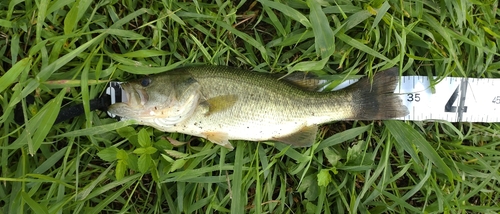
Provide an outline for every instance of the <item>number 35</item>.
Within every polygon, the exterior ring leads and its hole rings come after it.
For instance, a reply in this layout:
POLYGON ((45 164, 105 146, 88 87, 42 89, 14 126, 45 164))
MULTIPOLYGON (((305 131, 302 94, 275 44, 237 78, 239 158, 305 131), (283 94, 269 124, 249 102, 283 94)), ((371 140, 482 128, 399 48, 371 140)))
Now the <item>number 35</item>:
POLYGON ((408 96, 407 101, 411 102, 416 101, 414 102, 419 102, 420 100, 420 94, 418 93, 410 93, 406 95, 408 96))

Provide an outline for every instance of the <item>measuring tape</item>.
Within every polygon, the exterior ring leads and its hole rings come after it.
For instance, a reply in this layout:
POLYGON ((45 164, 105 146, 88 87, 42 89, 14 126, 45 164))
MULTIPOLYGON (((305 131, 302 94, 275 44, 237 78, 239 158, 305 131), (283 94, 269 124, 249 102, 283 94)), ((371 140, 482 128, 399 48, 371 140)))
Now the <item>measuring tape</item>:
MULTIPOLYGON (((500 122, 500 79, 482 78, 469 78, 447 77, 436 83, 431 88, 431 82, 428 77, 420 76, 402 76, 394 93, 399 94, 404 104, 410 112, 407 116, 393 119, 399 120, 418 121, 437 121, 442 120, 452 122, 500 122)), ((111 97, 111 104, 118 102, 125 102, 127 99, 120 86, 121 82, 111 82, 105 92, 111 97)), ((332 90, 338 90, 346 87, 358 81, 356 78, 342 82, 332 90)), ((116 116, 110 114, 111 118, 116 116)))
MULTIPOLYGON (((431 82, 428 77, 420 76, 402 76, 394 93, 401 94, 400 96, 403 101, 403 105, 407 106, 409 113, 407 116, 393 119, 399 120, 418 121, 437 121, 442 120, 452 122, 500 122, 500 79, 482 78, 469 78, 447 77, 436 83, 431 88, 431 82)), ((348 80, 338 85, 333 90, 341 89, 358 81, 356 80, 348 80)))

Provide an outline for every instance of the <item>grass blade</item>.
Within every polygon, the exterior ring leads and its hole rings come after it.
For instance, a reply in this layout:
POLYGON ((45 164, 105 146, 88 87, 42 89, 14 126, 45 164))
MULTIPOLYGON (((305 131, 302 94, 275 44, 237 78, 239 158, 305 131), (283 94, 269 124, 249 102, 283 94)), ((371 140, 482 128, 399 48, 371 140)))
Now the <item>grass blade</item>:
POLYGON ((150 74, 155 74, 169 71, 174 69, 185 63, 187 59, 186 60, 182 60, 173 64, 161 67, 148 67, 136 66, 122 65, 118 65, 118 69, 120 69, 129 73, 136 74, 143 74, 141 75, 150 74))
POLYGON ((231 182, 231 190, 232 194, 231 207, 231 213, 244 213, 246 195, 243 191, 244 186, 243 185, 243 168, 238 166, 243 166, 244 153, 246 144, 242 142, 238 142, 237 144, 235 158, 235 166, 233 173, 233 178, 231 182))
POLYGON ((385 1, 378 10, 377 9, 375 20, 374 18, 373 24, 371 29, 373 30, 379 23, 390 8, 390 6, 389 2, 385 1))
POLYGON ((126 121, 122 121, 94 127, 85 129, 77 130, 70 132, 54 136, 54 138, 65 137, 71 137, 86 136, 97 135, 105 133, 134 124, 137 122, 132 120, 128 120, 126 121))
POLYGON ((26 192, 21 192, 21 195, 24 200, 35 213, 48 214, 49 214, 48 209, 42 206, 31 198, 26 192))
POLYGON ((64 20, 64 33, 66 34, 70 34, 76 26, 87 10, 92 2, 91 0, 77 0, 73 5, 70 10, 66 16, 64 20))
POLYGON ((334 34, 329 24, 329 22, 326 16, 322 10, 320 2, 313 0, 308 0, 308 4, 311 10, 310 18, 311 22, 311 27, 314 33, 315 37, 315 44, 316 52, 320 55, 322 59, 329 58, 333 53, 335 49, 335 39, 334 34))
POLYGON ((0 27, 9 28, 11 28, 13 26, 11 21, 8 21, 4 19, 0 19, 0 27))
POLYGON ((17 80, 18 76, 24 71, 31 68, 31 59, 29 58, 24 58, 18 62, 3 75, 0 78, 0 93, 4 91, 6 89, 17 80))
POLYGON ((338 38, 344 42, 355 48, 356 48, 373 56, 381 59, 388 62, 391 62, 391 64, 395 64, 396 62, 392 60, 391 60, 377 51, 352 38, 347 35, 343 33, 340 32, 336 34, 337 38, 338 38))
POLYGON ((264 61, 268 61, 270 55, 264 45, 259 42, 255 39, 247 34, 236 29, 224 22, 220 21, 216 21, 217 24, 221 27, 225 29, 235 35, 239 37, 244 41, 248 43, 258 50, 259 50, 261 54, 264 61))
POLYGON ((303 14, 291 7, 282 3, 266 0, 258 0, 261 4, 279 11, 291 18, 299 22, 304 26, 307 28, 311 28, 311 24, 307 18, 303 14))
POLYGON ((107 34, 101 34, 80 46, 74 50, 63 56, 47 66, 41 69, 40 73, 36 77, 42 82, 48 80, 51 75, 60 68, 69 62, 91 46, 96 44, 102 40, 105 36, 107 34))
POLYGON ((42 41, 41 40, 43 26, 45 23, 46 14, 50 0, 42 0, 38 3, 37 7, 38 11, 36 18, 37 19, 36 24, 36 39, 37 43, 42 41))
POLYGON ((63 97, 64 97, 65 91, 61 89, 61 92, 53 99, 46 104, 33 118, 29 120, 24 131, 21 134, 19 138, 14 141, 11 145, 3 147, 3 149, 16 149, 21 147, 27 144, 31 155, 34 155, 50 131, 56 119, 59 112, 63 97))
POLYGON ((372 126, 360 126, 362 127, 353 128, 336 134, 322 141, 315 150, 314 152, 317 153, 323 150, 324 148, 329 147, 348 141, 357 137, 363 133, 368 131, 371 127, 372 126))
POLYGON ((409 153, 412 158, 417 164, 422 166, 422 163, 413 146, 414 146, 427 158, 436 165, 436 167, 446 175, 448 179, 453 180, 454 178, 453 172, 451 170, 442 159, 435 150, 426 139, 421 136, 418 132, 409 125, 401 121, 385 121, 384 123, 387 127, 390 132, 399 144, 409 153))

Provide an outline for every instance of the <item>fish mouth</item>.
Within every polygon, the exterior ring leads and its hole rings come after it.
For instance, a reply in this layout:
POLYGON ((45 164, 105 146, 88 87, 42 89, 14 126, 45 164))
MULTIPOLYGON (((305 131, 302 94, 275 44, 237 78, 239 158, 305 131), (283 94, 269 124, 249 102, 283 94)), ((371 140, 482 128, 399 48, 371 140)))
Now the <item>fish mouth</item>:
POLYGON ((147 93, 144 89, 139 89, 134 87, 130 84, 129 83, 125 83, 121 85, 122 88, 125 93, 125 98, 122 102, 135 109, 142 108, 147 102, 149 97, 147 93))

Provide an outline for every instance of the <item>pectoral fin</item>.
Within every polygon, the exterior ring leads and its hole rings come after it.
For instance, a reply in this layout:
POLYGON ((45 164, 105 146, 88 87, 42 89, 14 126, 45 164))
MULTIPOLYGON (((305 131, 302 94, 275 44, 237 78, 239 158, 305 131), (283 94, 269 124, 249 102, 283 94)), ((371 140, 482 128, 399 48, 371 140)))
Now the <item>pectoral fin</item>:
POLYGON ((227 133, 219 132, 205 132, 203 133, 202 133, 207 139, 214 143, 222 146, 225 147, 230 150, 233 150, 234 148, 228 139, 228 135, 227 133))
POLYGON ((312 126, 305 126, 296 132, 288 135, 276 138, 274 138, 274 140, 295 146, 296 147, 308 147, 315 143, 318 126, 314 125, 312 126))
POLYGON ((204 106, 208 107, 205 114, 208 115, 226 110, 233 106, 236 102, 239 96, 235 95, 220 95, 222 96, 218 96, 211 98, 210 98, 201 103, 202 106, 204 106))

